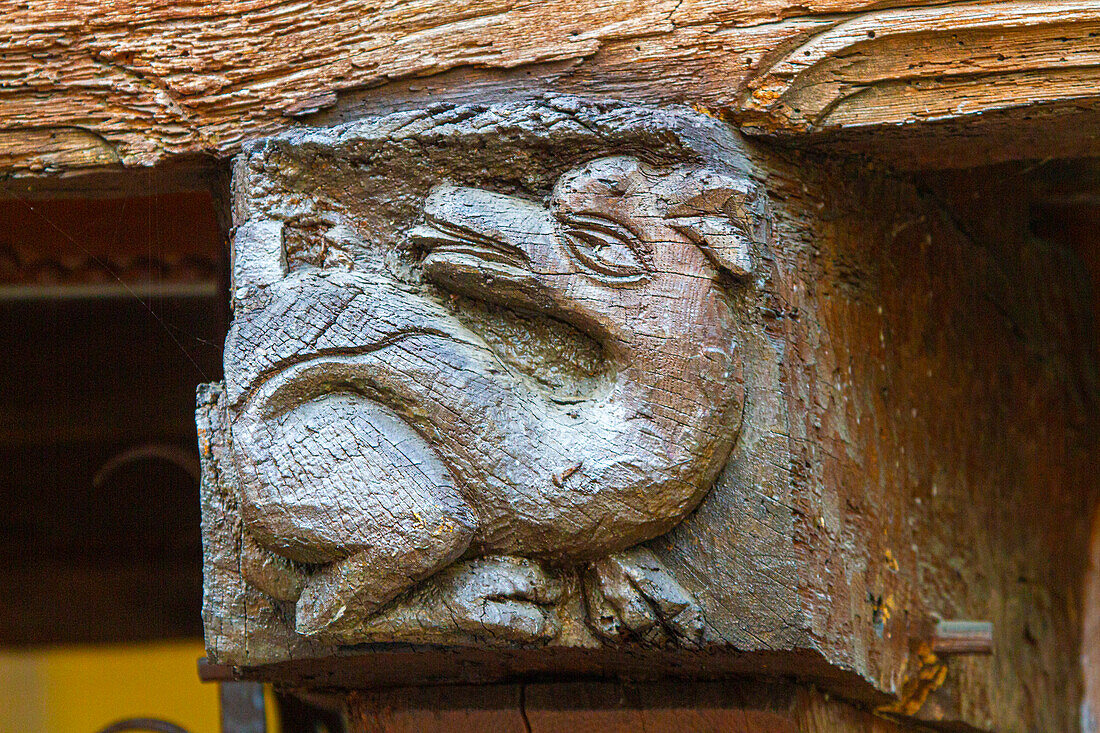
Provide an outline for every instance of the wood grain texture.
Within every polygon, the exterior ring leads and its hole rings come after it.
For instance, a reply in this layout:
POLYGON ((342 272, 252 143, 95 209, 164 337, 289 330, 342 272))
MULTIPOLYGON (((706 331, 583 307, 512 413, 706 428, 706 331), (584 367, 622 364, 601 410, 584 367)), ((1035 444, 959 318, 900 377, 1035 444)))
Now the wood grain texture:
POLYGON ((723 684, 630 684, 596 683, 505 685, 485 687, 425 688, 356 693, 348 697, 348 722, 351 733, 435 732, 484 729, 506 733, 569 733, 576 730, 625 731, 688 731, 695 733, 898 733, 924 730, 921 726, 901 724, 882 719, 849 704, 831 699, 812 688, 780 683, 767 684, 741 681, 723 684))
POLYGON ((1086 0, 1065 2, 1016 2, 955 4, 873 11, 846 18, 785 51, 748 83, 737 119, 770 132, 792 133, 962 118, 992 111, 1074 99, 1089 99, 1095 95, 1100 77, 1100 8, 1086 0))
MULTIPOLYGON (((821 517, 803 525, 812 556, 822 560, 820 592, 834 598, 817 627, 825 640, 878 627, 887 640, 921 604, 930 603, 940 617, 991 620, 995 629, 993 657, 949 658, 945 697, 954 702, 936 712, 942 720, 960 714, 974 725, 1001 730, 1076 730, 1081 686, 1079 670, 1079 585, 1086 563, 1089 516, 1097 500, 1095 430, 1097 395, 1088 287, 1071 252, 1031 236, 1028 225, 1030 179, 1024 167, 1003 167, 921 177, 919 193, 869 166, 833 169, 818 211, 813 248, 794 255, 789 305, 799 317, 788 319, 791 410, 796 482, 825 487, 820 504, 814 490, 793 490, 808 516, 821 517), (865 541, 862 564, 855 576, 836 573, 851 563, 840 558, 865 541), (857 623, 836 601, 847 592, 852 603, 862 605, 857 623)), ((773 199, 798 208, 823 193, 803 170, 794 183, 773 191, 773 199)), ((911 664, 904 677, 920 675, 923 664, 911 664)), ((868 633, 863 642, 872 656, 877 645, 868 633)))
MULTIPOLYGON (((384 100, 396 84, 425 100, 439 98, 436 77, 480 68, 466 80, 475 87, 504 83, 508 90, 533 89, 702 105, 723 111, 758 130, 799 135, 819 129, 874 128, 940 119, 961 119, 981 129, 985 112, 1015 108, 1014 126, 1034 118, 1033 107, 1069 100, 1076 105, 1095 98, 1098 12, 1085 1, 960 3, 853 0, 738 2, 663 0, 652 2, 469 0, 458 3, 411 2, 227 0, 210 3, 139 0, 104 5, 94 0, 48 3, 3 0, 0 11, 0 172, 12 175, 145 165, 197 154, 231 155, 243 141, 274 133, 303 115, 341 107, 348 98, 384 100)), ((1057 126, 1040 150, 1000 144, 986 153, 1000 159, 1050 154, 1074 128, 1057 126)), ((1056 109, 1054 122, 1074 112, 1073 106, 1056 109)), ((934 148, 938 135, 921 141, 934 148)))

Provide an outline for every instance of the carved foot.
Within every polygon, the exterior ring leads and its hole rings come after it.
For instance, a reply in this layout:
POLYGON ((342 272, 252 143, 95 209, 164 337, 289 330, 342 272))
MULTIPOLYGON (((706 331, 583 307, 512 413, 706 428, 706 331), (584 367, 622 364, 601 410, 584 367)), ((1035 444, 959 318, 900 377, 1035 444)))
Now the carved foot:
POLYGON ((365 570, 359 556, 352 556, 313 573, 265 549, 246 533, 242 534, 241 571, 247 582, 277 600, 296 603, 296 631, 335 643, 352 644, 370 641, 394 641, 460 643, 474 636, 492 641, 515 643, 540 643, 556 638, 561 629, 552 607, 562 598, 562 581, 531 560, 514 557, 486 557, 458 563, 446 568, 376 613, 369 612, 379 604, 356 598, 353 588, 365 570))
POLYGON ((535 562, 524 558, 499 556, 474 559, 451 566, 426 581, 416 591, 400 599, 377 615, 362 629, 360 641, 432 641, 440 643, 460 643, 475 637, 482 641, 512 643, 539 643, 553 640, 561 630, 553 608, 562 596, 562 582, 535 562))
MULTIPOLYGON (((419 570, 413 565, 380 574, 385 582, 379 582, 379 559, 372 554, 360 552, 312 570, 272 553, 243 532, 240 559, 242 575, 248 583, 274 599, 295 604, 295 632, 329 643, 352 644, 370 640, 364 638, 364 629, 376 626, 376 620, 396 604, 389 602, 408 587, 411 571, 419 570)), ((486 586, 485 611, 490 625, 508 623, 505 618, 510 611, 533 619, 534 613, 521 607, 513 608, 508 601, 508 595, 541 603, 549 592, 535 581, 543 580, 542 586, 549 585, 549 579, 537 576, 534 568, 522 572, 514 570, 490 588, 482 578, 481 585, 486 586)), ((455 597, 451 602, 455 616, 473 616, 476 591, 455 580, 455 597)), ((436 579, 456 574, 448 568, 425 582, 422 587, 435 588, 440 584, 436 579)), ((419 618, 418 623, 430 626, 442 623, 431 619, 419 618)), ((526 623, 522 617, 509 622, 518 629, 526 623)), ((441 589, 437 589, 442 601, 447 599, 441 589)), ((533 631, 530 635, 545 634, 545 631, 533 631)))
POLYGON ((641 547, 635 547, 593 563, 585 574, 585 592, 589 625, 597 635, 609 641, 639 640, 645 643, 662 645, 672 643, 684 646, 695 646, 701 641, 703 630, 703 614, 690 593, 675 580, 651 551, 641 547))

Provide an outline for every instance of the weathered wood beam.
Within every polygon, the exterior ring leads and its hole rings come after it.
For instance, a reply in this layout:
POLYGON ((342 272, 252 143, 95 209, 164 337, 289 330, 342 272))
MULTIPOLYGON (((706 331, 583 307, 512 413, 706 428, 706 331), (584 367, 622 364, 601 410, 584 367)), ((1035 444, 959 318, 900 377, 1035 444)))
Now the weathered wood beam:
POLYGON ((738 104, 745 122, 752 120, 764 131, 787 134, 974 117, 990 111, 1096 97, 1100 75, 1100 7, 1088 0, 951 4, 920 8, 902 8, 856 14, 817 32, 798 45, 787 49, 748 84, 738 104))
POLYGON ((781 684, 766 686, 749 682, 638 684, 589 683, 541 684, 382 690, 352 694, 347 703, 349 729, 358 733, 405 731, 432 732, 483 729, 513 733, 568 733, 579 729, 608 731, 665 730, 718 730, 740 733, 895 733, 928 730, 918 726, 892 722, 840 702, 809 687, 781 684))
MULTIPOLYGON (((1096 97, 1099 11, 1088 1, 960 3, 915 2, 891 9, 867 0, 732 2, 672 0, 608 4, 593 1, 529 3, 482 0, 442 4, 427 2, 370 4, 355 0, 309 3, 232 0, 202 4, 147 0, 104 5, 94 1, 37 4, 2 0, 0 16, 0 174, 19 175, 147 165, 194 153, 233 154, 243 141, 275 132, 318 110, 335 109, 356 92, 472 67, 506 75, 508 88, 542 89, 654 102, 681 101, 723 111, 742 124, 769 133, 796 137, 819 130, 865 130, 959 119, 981 128, 984 113, 1013 109, 1029 120, 1036 106, 1073 102, 1053 115, 1055 122, 1096 97)), ((987 146, 975 162, 1061 153, 1066 134, 1080 142, 1080 130, 1071 125, 1040 136, 1045 147, 987 146)), ((924 155, 934 165, 958 163, 954 150, 942 156, 924 155)))

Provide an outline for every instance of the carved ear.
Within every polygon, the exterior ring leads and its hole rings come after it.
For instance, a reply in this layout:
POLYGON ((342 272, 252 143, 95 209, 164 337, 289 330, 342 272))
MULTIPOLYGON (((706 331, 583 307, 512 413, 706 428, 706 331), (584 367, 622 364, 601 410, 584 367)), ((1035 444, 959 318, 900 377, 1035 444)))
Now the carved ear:
POLYGON ((691 239, 717 267, 739 278, 745 278, 752 274, 759 249, 766 242, 769 223, 763 194, 754 183, 707 171, 696 171, 689 176, 680 190, 687 196, 670 205, 665 217, 673 227, 691 239))

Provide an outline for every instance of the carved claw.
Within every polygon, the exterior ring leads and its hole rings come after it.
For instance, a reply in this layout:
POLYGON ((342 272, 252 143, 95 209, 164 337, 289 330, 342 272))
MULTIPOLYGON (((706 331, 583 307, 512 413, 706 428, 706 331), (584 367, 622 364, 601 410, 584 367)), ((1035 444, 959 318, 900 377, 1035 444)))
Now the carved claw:
POLYGON ((463 565, 451 582, 452 594, 443 596, 442 600, 459 627, 472 634, 485 634, 514 641, 542 641, 555 637, 560 630, 557 621, 546 607, 560 600, 562 589, 560 583, 535 562, 523 558, 493 557, 470 562, 463 565))
POLYGON ((244 532, 241 547, 241 571, 246 581, 267 595, 279 601, 296 602, 296 631, 334 643, 353 644, 368 641, 422 641, 459 642, 471 635, 502 642, 531 643, 550 641, 560 633, 560 625, 550 608, 562 597, 561 580, 526 558, 500 556, 480 558, 455 564, 426 580, 419 587, 378 611, 378 599, 364 598, 355 588, 369 567, 358 554, 309 573, 295 563, 269 551, 244 532))
POLYGON ((537 643, 549 641, 561 632, 552 607, 562 596, 561 582, 535 562, 524 558, 499 556, 474 559, 451 566, 429 579, 414 592, 400 599, 370 620, 361 633, 375 641, 411 641, 462 642, 472 636, 489 641, 517 643, 537 643))
POLYGON ((375 567, 366 553, 358 553, 310 571, 300 565, 265 548, 244 531, 241 541, 240 562, 241 573, 246 582, 277 601, 295 603, 295 629, 298 633, 337 643, 352 643, 346 639, 355 635, 366 619, 401 589, 392 583, 388 585, 366 582, 375 567), (370 592, 378 589, 389 595, 379 596, 370 592))
POLYGON ((703 630, 702 611, 689 592, 678 583, 649 549, 636 547, 592 563, 585 576, 585 594, 590 626, 597 635, 609 641, 636 639, 648 644, 676 643, 686 646, 695 646, 701 641, 703 630))

